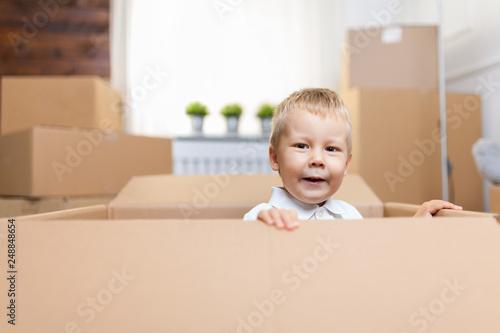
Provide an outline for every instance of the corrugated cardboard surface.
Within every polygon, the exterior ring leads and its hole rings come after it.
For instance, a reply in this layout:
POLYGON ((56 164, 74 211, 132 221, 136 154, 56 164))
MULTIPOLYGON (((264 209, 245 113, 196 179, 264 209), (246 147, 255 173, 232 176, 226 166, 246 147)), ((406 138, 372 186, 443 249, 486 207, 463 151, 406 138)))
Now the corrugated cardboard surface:
POLYGON ((48 212, 64 210, 68 209, 95 205, 100 204, 108 204, 114 197, 114 195, 109 195, 105 196, 93 196, 71 197, 47 197, 37 198, 15 197, 0 197, 0 217, 11 217, 36 214, 48 212))
MULTIPOLYGON (((269 201, 272 186, 283 186, 279 174, 261 174, 249 175, 215 174, 213 175, 165 175, 134 177, 122 190, 110 204, 110 216, 115 219, 130 218, 241 218, 252 208, 261 203, 269 201)), ((344 180, 342 186, 334 196, 335 199, 343 200, 352 204, 366 217, 381 217, 383 213, 383 205, 376 195, 358 175, 348 175, 344 180)))
MULTIPOLYGON (((183 221, 177 220, 66 221, 18 221, 16 235, 15 298, 9 298, 7 292, 12 283, 4 277, 0 281, 0 304, 15 302, 16 326, 9 325, 6 306, 0 328, 1 332, 122 332, 198 332, 203 333, 236 332, 425 332, 500 332, 498 313, 500 305, 500 225, 492 218, 451 218, 433 219, 395 218, 348 221, 304 221, 300 228, 292 232, 278 231, 261 223, 236 220, 183 221)), ((0 248, 7 249, 7 220, 0 220, 0 248)), ((0 271, 7 272, 7 260, 0 260, 0 271)))
POLYGON ((108 210, 107 205, 103 204, 99 204, 95 205, 68 209, 57 211, 41 213, 29 215, 25 215, 14 218, 20 221, 32 220, 36 221, 55 220, 101 220, 108 219, 108 210))
MULTIPOLYGON (((384 217, 410 217, 414 216, 417 211, 420 207, 420 205, 407 204, 403 203, 387 202, 384 205, 384 217)), ((469 211, 465 210, 443 209, 434 214, 434 217, 490 217, 497 218, 497 215, 483 212, 469 211)))
POLYGON ((392 26, 388 28, 377 28, 353 30, 347 32, 344 66, 342 75, 347 79, 349 87, 389 89, 404 89, 435 90, 438 86, 437 27, 433 26, 407 27, 398 27, 392 26))
POLYGON ((500 214, 500 185, 494 185, 489 187, 489 192, 490 208, 490 212, 500 214))
MULTIPOLYGON (((353 125, 353 155, 350 171, 361 175, 364 179, 383 201, 403 202, 417 204, 433 199, 442 198, 441 181, 439 114, 438 92, 428 93, 412 91, 369 89, 348 89, 342 91, 342 96, 351 113, 353 125)), ((483 211, 483 200, 482 179, 477 171, 471 151, 473 143, 481 136, 481 107, 479 96, 475 95, 447 93, 448 156, 452 172, 449 181, 450 200, 468 210, 483 211)))
POLYGON ((0 116, 0 133, 3 135, 30 128, 35 125, 47 125, 95 128, 105 131, 116 131, 121 132, 123 128, 121 106, 121 95, 111 87, 109 83, 97 76, 3 76, 1 85, 2 93, 0 116))
POLYGON ((125 135, 116 133, 106 134, 96 129, 86 129, 40 126, 36 126, 27 130, 0 137, 0 195, 35 196, 67 196, 116 194, 135 175, 170 173, 172 169, 171 154, 171 139, 166 139, 125 135))

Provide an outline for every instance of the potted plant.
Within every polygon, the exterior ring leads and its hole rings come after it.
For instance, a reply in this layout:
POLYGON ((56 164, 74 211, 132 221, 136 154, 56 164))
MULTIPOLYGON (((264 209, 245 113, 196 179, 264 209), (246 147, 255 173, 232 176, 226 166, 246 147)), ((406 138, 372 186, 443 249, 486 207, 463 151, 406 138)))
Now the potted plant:
POLYGON ((238 128, 239 118, 243 111, 243 109, 241 105, 237 103, 232 103, 234 104, 228 104, 224 106, 221 110, 221 114, 225 117, 226 117, 227 123, 228 134, 232 135, 236 135, 238 130, 238 128))
POLYGON ((272 118, 276 107, 273 105, 269 103, 263 103, 259 108, 257 114, 261 121, 262 134, 265 136, 269 136, 271 132, 272 122, 272 118))
POLYGON ((203 130, 203 121, 205 116, 209 114, 208 108, 206 106, 199 102, 192 102, 186 106, 186 114, 187 114, 191 117, 193 130, 195 135, 201 135, 203 130))

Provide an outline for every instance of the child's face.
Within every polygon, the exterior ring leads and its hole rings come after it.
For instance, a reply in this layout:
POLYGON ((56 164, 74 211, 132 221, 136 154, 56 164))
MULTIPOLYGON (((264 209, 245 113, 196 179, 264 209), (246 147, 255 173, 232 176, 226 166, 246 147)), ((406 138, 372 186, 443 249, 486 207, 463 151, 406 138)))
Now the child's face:
POLYGON ((284 186, 288 192, 300 201, 310 204, 322 204, 338 190, 348 169, 351 157, 347 152, 347 129, 345 121, 336 117, 327 117, 323 119, 305 110, 293 110, 287 117, 284 131, 281 135, 278 150, 271 146, 269 151, 271 168, 280 173, 284 186))

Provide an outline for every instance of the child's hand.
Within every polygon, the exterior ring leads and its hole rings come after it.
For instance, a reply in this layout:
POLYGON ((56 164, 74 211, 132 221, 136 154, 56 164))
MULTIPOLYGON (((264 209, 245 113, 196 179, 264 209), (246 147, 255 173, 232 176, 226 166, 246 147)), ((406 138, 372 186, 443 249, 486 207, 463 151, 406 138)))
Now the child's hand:
POLYGON ((293 230, 299 226, 299 222, 297 218, 297 212, 294 210, 279 209, 273 208, 272 209, 260 211, 257 218, 270 226, 274 226, 278 229, 282 229, 293 230))
POLYGON ((440 210, 443 209, 449 209, 462 210, 462 207, 443 200, 432 200, 422 204, 421 206, 415 214, 414 217, 431 217, 440 210))

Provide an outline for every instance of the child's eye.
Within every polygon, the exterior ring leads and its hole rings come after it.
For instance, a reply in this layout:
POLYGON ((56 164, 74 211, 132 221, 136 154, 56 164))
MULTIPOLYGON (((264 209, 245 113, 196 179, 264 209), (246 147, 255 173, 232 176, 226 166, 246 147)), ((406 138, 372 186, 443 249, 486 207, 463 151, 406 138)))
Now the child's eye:
POLYGON ((306 149, 307 147, 307 145, 305 144, 296 144, 295 147, 301 149, 306 149))
POLYGON ((334 152, 339 150, 335 147, 328 147, 327 146, 326 151, 330 152, 334 152))

